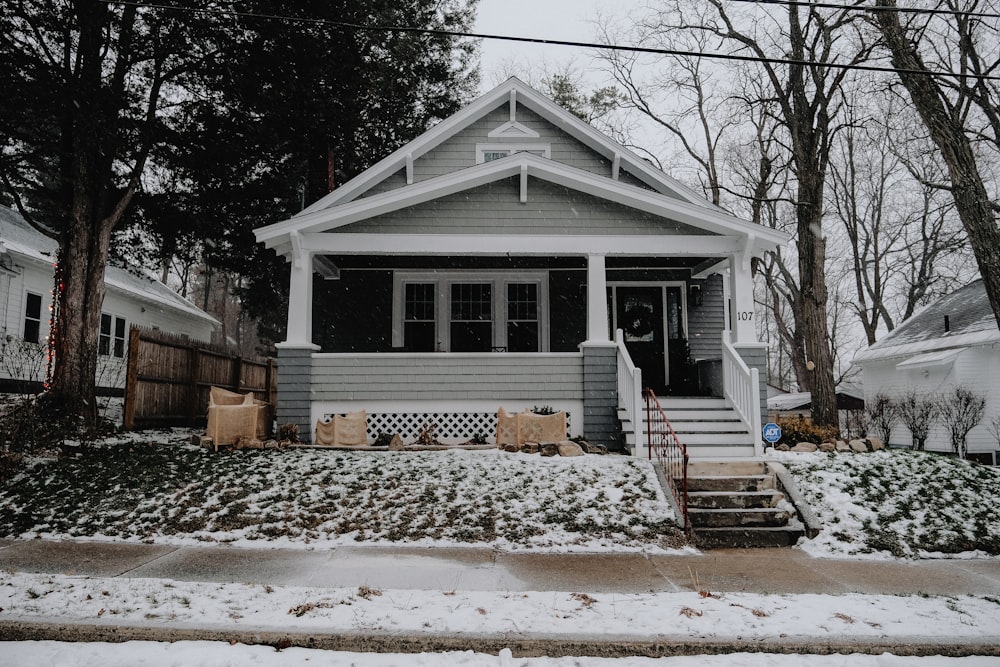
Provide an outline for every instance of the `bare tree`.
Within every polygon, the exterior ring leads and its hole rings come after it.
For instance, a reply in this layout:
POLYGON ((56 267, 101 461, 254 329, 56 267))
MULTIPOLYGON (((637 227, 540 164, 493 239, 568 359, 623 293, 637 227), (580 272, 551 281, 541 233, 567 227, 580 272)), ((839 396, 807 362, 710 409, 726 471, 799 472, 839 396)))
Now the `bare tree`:
POLYGON ((986 397, 962 386, 956 386, 953 391, 941 397, 938 406, 938 411, 949 433, 953 453, 964 460, 967 456, 967 437, 969 432, 982 421, 985 411, 986 397))
POLYGON ((939 410, 939 404, 931 398, 917 394, 915 390, 910 390, 897 400, 897 407, 899 419, 911 433, 912 448, 918 450, 924 450, 931 425, 939 410))
POLYGON ((898 418, 898 408, 894 400, 887 393, 879 392, 871 399, 866 401, 865 408, 869 429, 877 434, 885 443, 889 443, 892 429, 898 418))
POLYGON ((994 80, 982 77, 995 74, 1000 63, 995 12, 978 12, 979 8, 992 9, 992 2, 975 0, 960 5, 954 0, 942 0, 935 6, 949 13, 912 13, 907 15, 905 25, 894 0, 877 0, 876 6, 886 10, 873 12, 873 22, 880 31, 898 76, 948 168, 950 189, 976 259, 995 318, 1000 327, 1000 227, 997 223, 1000 204, 989 195, 977 146, 986 146, 995 151, 1000 148, 1000 88, 994 80))

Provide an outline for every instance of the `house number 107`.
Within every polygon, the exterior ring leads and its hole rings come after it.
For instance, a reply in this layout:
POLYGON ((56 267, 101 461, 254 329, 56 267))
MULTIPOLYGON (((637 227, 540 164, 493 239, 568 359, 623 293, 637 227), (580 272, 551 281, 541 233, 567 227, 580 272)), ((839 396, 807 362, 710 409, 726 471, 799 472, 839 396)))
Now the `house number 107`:
POLYGON ((751 321, 753 316, 753 311, 738 311, 738 321, 751 321))

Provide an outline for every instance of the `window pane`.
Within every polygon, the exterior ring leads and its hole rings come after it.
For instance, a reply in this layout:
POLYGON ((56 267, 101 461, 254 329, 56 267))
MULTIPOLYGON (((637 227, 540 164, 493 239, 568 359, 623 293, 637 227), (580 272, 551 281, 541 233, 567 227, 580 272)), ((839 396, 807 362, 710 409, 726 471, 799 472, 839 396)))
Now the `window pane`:
POLYGON ((451 320, 456 321, 492 321, 492 285, 476 283, 457 283, 452 285, 451 298, 451 320))
POLYGON ((680 288, 674 287, 667 287, 667 323, 668 339, 675 340, 683 337, 680 288))
POLYGON ((404 322, 404 346, 406 351, 413 352, 432 352, 436 350, 436 344, 435 327, 434 322, 404 322))
POLYGON ((452 322, 450 332, 450 344, 452 352, 488 352, 492 350, 492 322, 452 322))
POLYGON ((454 352, 477 352, 490 351, 492 347, 492 283, 456 283, 451 286, 451 305, 450 350, 454 352))
POLYGON ((511 352, 538 352, 538 326, 537 322, 508 322, 507 329, 507 349, 511 352))
POLYGON ((432 283, 407 283, 405 287, 405 298, 404 317, 405 321, 435 321, 435 291, 436 285, 432 283))
POLYGON ((125 343, 125 325, 126 323, 124 318, 116 318, 115 323, 114 352, 114 356, 119 357, 124 357, 125 343))
POLYGON ((111 346, 111 335, 112 319, 110 315, 102 313, 101 318, 101 322, 99 338, 99 354, 104 355, 109 355, 111 346))
POLYGON ((36 343, 40 342, 41 299, 40 295, 28 293, 26 296, 23 338, 26 341, 36 343))
POLYGON ((507 350, 513 352, 535 352, 539 350, 538 301, 538 285, 534 283, 512 283, 507 285, 507 350))
POLYGON ((491 150, 483 152, 483 162, 488 162, 506 157, 510 154, 510 150, 491 150))

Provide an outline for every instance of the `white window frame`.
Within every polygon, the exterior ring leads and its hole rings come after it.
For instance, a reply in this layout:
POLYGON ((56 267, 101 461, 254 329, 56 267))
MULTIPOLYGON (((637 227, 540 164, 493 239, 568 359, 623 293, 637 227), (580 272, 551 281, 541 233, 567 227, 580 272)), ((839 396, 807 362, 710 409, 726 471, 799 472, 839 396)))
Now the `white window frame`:
POLYGON ((45 309, 45 302, 44 295, 30 291, 25 292, 23 315, 23 320, 21 329, 22 337, 27 340, 23 335, 26 331, 28 322, 32 322, 38 325, 38 331, 37 340, 29 341, 38 344, 42 344, 47 336, 43 336, 42 321, 42 314, 45 309), (38 297, 39 303, 39 311, 38 318, 29 317, 28 308, 28 299, 33 296, 38 297))
POLYGON ((528 152, 539 154, 543 157, 547 158, 551 158, 551 146, 548 144, 534 143, 492 143, 488 144, 476 144, 476 164, 481 164, 485 162, 485 153, 492 152, 506 151, 508 156, 520 152, 528 152))
POLYGON ((507 285, 513 283, 535 283, 538 288, 538 318, 539 352, 547 352, 549 348, 548 321, 548 271, 524 271, 408 270, 394 272, 393 299, 392 345, 401 349, 404 345, 403 337, 405 285, 409 283, 436 284, 435 326, 438 351, 450 351, 450 329, 451 285, 458 283, 492 283, 493 347, 507 349, 507 285))
POLYGON ((117 358, 124 358, 127 353, 128 331, 128 323, 126 318, 117 314, 102 311, 98 335, 98 346, 99 356, 103 356, 117 358), (105 315, 110 318, 111 324, 107 354, 100 352, 100 345, 103 334, 103 319, 105 315), (120 338, 116 335, 117 329, 117 325, 119 321, 123 323, 123 334, 120 338), (122 354, 116 354, 116 343, 121 340, 122 354))

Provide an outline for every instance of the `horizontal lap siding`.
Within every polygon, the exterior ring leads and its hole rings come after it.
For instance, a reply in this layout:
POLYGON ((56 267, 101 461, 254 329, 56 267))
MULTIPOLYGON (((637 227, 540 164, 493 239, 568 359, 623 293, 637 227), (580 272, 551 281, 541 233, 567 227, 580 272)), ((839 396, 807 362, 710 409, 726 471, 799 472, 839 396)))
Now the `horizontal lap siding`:
POLYGON ((580 192, 529 177, 527 203, 519 202, 520 182, 517 176, 490 184, 340 228, 334 232, 357 233, 512 234, 521 235, 544 234, 705 234, 702 230, 679 223, 671 223, 661 218, 580 192))
POLYGON ((722 359, 721 344, 722 333, 725 327, 725 306, 722 275, 714 274, 704 281, 692 281, 692 285, 699 285, 701 294, 701 305, 694 305, 691 299, 688 300, 688 339, 691 356, 693 360, 708 359, 722 359))
POLYGON ((515 400, 528 396, 538 400, 572 399, 581 397, 583 381, 583 364, 581 356, 511 356, 502 354, 480 357, 461 357, 428 355, 427 359, 401 354, 388 354, 375 357, 327 356, 319 355, 313 358, 312 387, 312 400, 323 401, 377 399, 468 400, 484 399, 515 400))

